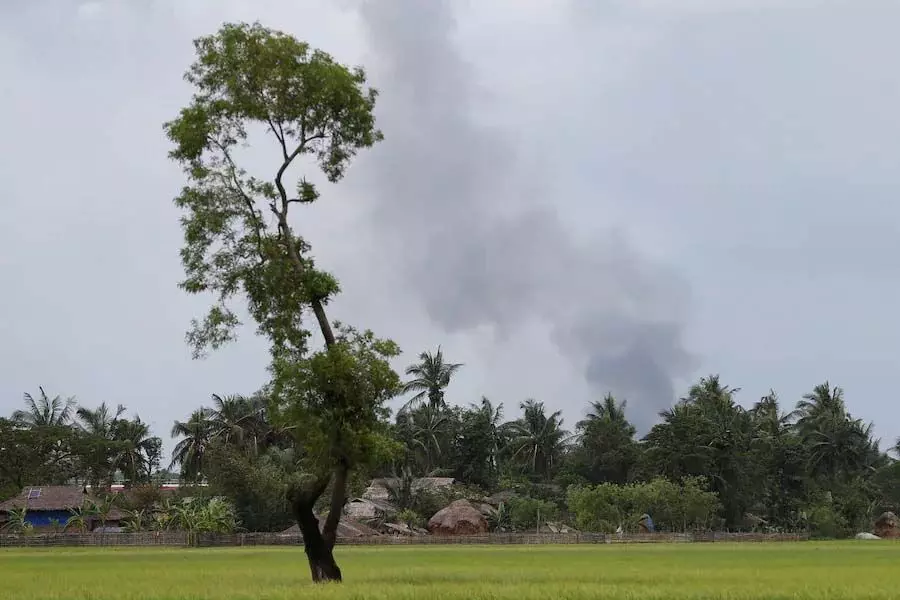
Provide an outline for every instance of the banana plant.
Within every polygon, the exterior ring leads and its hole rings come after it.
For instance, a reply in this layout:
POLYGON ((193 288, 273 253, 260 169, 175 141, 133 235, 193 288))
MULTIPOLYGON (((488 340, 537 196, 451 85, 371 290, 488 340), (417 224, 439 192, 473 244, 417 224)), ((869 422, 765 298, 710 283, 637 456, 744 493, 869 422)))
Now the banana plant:
POLYGON ((97 508, 95 504, 89 501, 85 501, 82 505, 72 510, 72 516, 70 516, 65 525, 65 530, 74 530, 80 533, 85 533, 89 530, 91 522, 97 514, 97 508))
POLYGON ((26 534, 33 531, 33 526, 27 519, 27 508, 23 506, 24 507, 13 508, 8 511, 9 520, 5 526, 4 529, 17 534, 26 534))

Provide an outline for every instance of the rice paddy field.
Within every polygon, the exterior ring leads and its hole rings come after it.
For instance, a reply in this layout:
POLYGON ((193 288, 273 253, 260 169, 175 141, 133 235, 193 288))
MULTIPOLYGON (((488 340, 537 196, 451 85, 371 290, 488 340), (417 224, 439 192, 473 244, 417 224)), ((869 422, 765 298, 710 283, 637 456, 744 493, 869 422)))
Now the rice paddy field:
POLYGON ((839 543, 583 545, 555 546, 445 546, 339 547, 336 552, 345 576, 344 584, 320 586, 311 585, 302 548, 155 549, 143 548, 55 549, 3 549, 0 553, 0 599, 81 599, 138 600, 161 599, 414 599, 589 599, 810 598, 897 598, 900 594, 900 543, 868 542, 839 543))

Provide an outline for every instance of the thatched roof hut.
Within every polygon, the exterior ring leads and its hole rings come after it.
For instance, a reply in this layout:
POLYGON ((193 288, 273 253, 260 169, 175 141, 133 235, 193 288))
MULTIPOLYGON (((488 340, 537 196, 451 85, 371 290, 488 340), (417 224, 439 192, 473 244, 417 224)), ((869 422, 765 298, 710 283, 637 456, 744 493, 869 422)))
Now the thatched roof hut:
POLYGON ((487 533, 488 529, 488 524, 483 514, 467 500, 457 500, 434 515, 428 522, 428 530, 434 535, 475 535, 487 533))

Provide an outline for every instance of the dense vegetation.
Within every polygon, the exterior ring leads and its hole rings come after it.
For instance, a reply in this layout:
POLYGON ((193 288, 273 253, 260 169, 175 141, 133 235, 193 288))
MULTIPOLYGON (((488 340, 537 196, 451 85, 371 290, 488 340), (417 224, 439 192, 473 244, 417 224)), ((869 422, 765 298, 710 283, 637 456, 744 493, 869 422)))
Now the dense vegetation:
MULTIPOLYGON (((538 519, 566 521, 583 530, 612 531, 621 526, 633 530, 642 512, 652 514, 658 529, 679 530, 696 527, 767 530, 810 530, 832 537, 867 529, 880 511, 900 509, 900 463, 881 451, 870 427, 848 413, 842 388, 819 384, 787 413, 773 392, 747 408, 736 403, 737 390, 722 384, 715 375, 702 379, 640 440, 627 418, 626 403, 609 396, 591 404, 572 432, 566 430, 559 413, 532 399, 520 403, 518 417, 504 421, 503 406, 484 399, 467 407, 448 404, 445 395, 452 379, 446 373, 458 369, 438 352, 422 354, 397 393, 420 394, 421 402, 409 402, 382 426, 389 434, 389 458, 353 475, 349 495, 360 495, 372 476, 450 476, 462 483, 457 493, 472 498, 501 491, 512 492, 494 526, 509 529, 532 529, 538 519)), ((171 466, 186 483, 207 482, 202 494, 229 498, 240 522, 247 530, 282 530, 294 522, 286 491, 304 467, 292 427, 278 420, 264 391, 252 397, 213 395, 211 403, 175 423, 170 434, 177 440, 171 466)), ((125 418, 123 410, 77 408, 74 400, 51 399, 42 391, 36 398, 26 394, 26 408, 0 421, 0 481, 7 496, 27 485, 78 481, 101 486, 118 480, 133 487, 173 476, 158 470, 160 442, 137 417, 125 418)), ((450 499, 395 490, 393 501, 405 513, 397 520, 419 524, 450 499)))

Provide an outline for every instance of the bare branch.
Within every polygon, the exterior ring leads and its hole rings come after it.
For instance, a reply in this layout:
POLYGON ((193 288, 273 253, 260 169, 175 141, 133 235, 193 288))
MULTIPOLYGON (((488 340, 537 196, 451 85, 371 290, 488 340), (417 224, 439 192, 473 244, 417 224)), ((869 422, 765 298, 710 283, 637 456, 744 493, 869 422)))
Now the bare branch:
POLYGON ((277 122, 277 130, 275 123, 270 116, 267 116, 267 121, 269 126, 279 142, 282 150, 283 158, 286 163, 290 159, 287 151, 286 140, 282 125, 280 121, 277 122))

